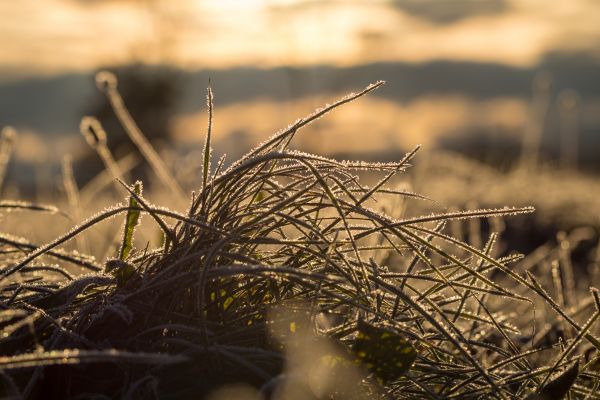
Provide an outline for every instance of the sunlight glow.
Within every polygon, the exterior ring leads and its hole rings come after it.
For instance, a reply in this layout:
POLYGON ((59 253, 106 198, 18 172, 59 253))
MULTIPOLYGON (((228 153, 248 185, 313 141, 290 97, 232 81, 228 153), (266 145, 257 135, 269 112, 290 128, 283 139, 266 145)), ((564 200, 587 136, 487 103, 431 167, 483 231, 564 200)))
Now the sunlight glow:
POLYGON ((68 70, 83 70, 135 61, 170 64, 193 69, 208 67, 299 65, 323 64, 348 65, 381 61, 424 62, 437 59, 466 60, 522 66, 532 65, 551 51, 598 51, 600 7, 594 7, 586 0, 575 0, 549 7, 539 0, 507 0, 506 10, 496 13, 466 16, 450 23, 438 23, 414 12, 409 12, 386 1, 252 0, 176 0, 166 2, 49 0, 42 3, 35 0, 22 0, 18 2, 0 2, 0 15, 4 16, 0 29, 0 70, 51 73, 68 70))

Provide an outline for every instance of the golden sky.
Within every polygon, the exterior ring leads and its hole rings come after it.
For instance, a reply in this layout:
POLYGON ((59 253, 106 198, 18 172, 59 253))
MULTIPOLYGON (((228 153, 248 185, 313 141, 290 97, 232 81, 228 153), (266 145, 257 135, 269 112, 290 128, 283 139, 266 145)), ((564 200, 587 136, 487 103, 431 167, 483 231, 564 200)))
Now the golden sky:
POLYGON ((151 63, 166 63, 193 69, 207 67, 299 65, 324 64, 345 65, 378 61, 399 61, 418 62, 439 59, 481 61, 523 66, 535 65, 544 55, 554 51, 573 51, 600 52, 600 2, 596 0, 562 0, 550 2, 546 0, 320 0, 123 0, 19 0, 0 2, 0 75, 17 74, 57 73, 93 69, 103 65, 127 63, 133 60, 151 63), (437 9, 448 12, 450 16, 434 14, 437 9), (470 12, 481 8, 490 12, 470 12), (423 9, 418 3, 429 4, 423 9))

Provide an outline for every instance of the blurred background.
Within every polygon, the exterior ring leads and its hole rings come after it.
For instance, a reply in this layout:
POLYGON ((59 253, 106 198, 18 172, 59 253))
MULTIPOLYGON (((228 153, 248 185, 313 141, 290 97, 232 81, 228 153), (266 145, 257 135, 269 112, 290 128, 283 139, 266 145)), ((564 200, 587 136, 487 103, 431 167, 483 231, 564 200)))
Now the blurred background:
MULTIPOLYGON (((96 152, 87 145, 78 128, 83 115, 97 116, 107 132, 108 145, 129 183, 142 178, 150 201, 178 209, 188 203, 176 204, 173 193, 161 185, 118 122, 106 97, 96 87, 95 74, 103 69, 114 72, 119 79, 118 88, 130 112, 186 193, 200 186, 202 150, 207 125, 206 89, 210 80, 215 96, 213 140, 215 158, 226 153, 229 163, 283 127, 327 103, 378 80, 388 81, 380 90, 340 108, 306 128, 294 139, 294 148, 343 159, 397 161, 416 144, 424 145, 409 173, 393 184, 429 197, 438 202, 384 203, 377 206, 396 216, 479 207, 536 206, 535 214, 480 227, 484 230, 507 231, 507 248, 528 252, 547 242, 564 242, 564 231, 574 235, 573 248, 586 242, 581 258, 600 266, 600 250, 590 251, 600 229, 600 2, 596 0, 541 1, 536 0, 82 0, 22 0, 0 2, 0 127, 14 126, 16 135, 5 132, 0 145, 0 198, 55 203, 71 212, 77 222, 122 198, 123 193, 111 187, 112 180, 96 152), (73 168, 63 162, 64 156, 71 156, 73 168)), ((11 226, 11 233, 33 237, 20 212, 0 216, 3 226, 11 226)), ((479 246, 479 228, 459 221, 451 228, 455 237, 471 231, 469 241, 479 246)), ((45 241, 69 228, 53 222, 44 226, 36 240, 45 241)))
POLYGON ((103 166, 78 132, 82 115, 96 115, 105 126, 111 148, 119 159, 134 149, 117 122, 106 99, 95 87, 94 74, 106 68, 119 76, 119 89, 136 121, 176 172, 183 168, 199 168, 199 151, 206 131, 206 88, 210 78, 215 95, 215 151, 228 154, 230 161, 296 119, 343 94, 379 80, 387 80, 385 87, 315 123, 297 138, 296 148, 339 157, 396 160, 415 144, 423 144, 427 150, 441 149, 456 152, 505 172, 520 164, 527 170, 541 164, 588 175, 600 171, 600 3, 596 0, 543 1, 539 0, 157 0, 24 0, 0 2, 0 126, 13 126, 19 133, 4 189, 28 194, 53 190, 64 154, 73 155, 77 180, 82 185, 99 172, 103 166))

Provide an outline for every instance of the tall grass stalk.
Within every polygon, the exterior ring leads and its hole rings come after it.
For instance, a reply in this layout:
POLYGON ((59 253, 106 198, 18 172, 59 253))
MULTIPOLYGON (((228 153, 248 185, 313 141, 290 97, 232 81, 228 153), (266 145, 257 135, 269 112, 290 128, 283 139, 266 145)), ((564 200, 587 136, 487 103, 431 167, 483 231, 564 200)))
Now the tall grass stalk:
POLYGON ((560 164, 562 168, 572 170, 577 168, 579 150, 578 149, 579 143, 580 127, 581 99, 577 92, 573 90, 565 90, 559 93, 557 100, 559 112, 560 144, 560 164))
POLYGON ((530 109, 529 118, 524 134, 521 155, 520 168, 524 171, 529 173, 535 170, 538 166, 539 160, 540 147, 546 119, 548 112, 552 93, 553 77, 550 72, 544 71, 535 75, 532 84, 532 101, 530 109))
MULTIPOLYGON (((74 176, 72 162, 72 157, 69 155, 64 155, 62 162, 62 170, 63 184, 71 213, 75 219, 76 223, 82 221, 82 210, 79 191, 74 176)), ((77 242, 77 248, 89 255, 89 245, 85 236, 79 236, 76 238, 77 242)))
POLYGON ((122 180, 123 176, 121 171, 110 150, 107 145, 107 136, 105 131, 99 121, 95 117, 87 116, 82 118, 80 125, 80 131, 83 136, 90 147, 95 150, 101 159, 105 166, 112 176, 115 187, 120 190, 117 180, 122 180))
POLYGON ((129 136, 140 152, 147 161, 162 183, 173 193, 183 200, 187 197, 158 154, 151 144, 143 134, 128 111, 120 94, 117 88, 117 79, 115 75, 107 71, 101 71, 96 76, 97 86, 107 97, 118 119, 129 136))
POLYGON ((13 128, 9 127, 4 127, 0 133, 0 194, 2 193, 2 189, 6 173, 13 149, 17 134, 13 128))
MULTIPOLYGON (((114 184, 115 178, 109 169, 105 168, 81 188, 81 201, 84 206, 89 206, 91 201, 96 201, 97 196, 108 186, 114 184)), ((136 153, 131 153, 118 160, 115 160, 119 171, 125 176, 140 162, 139 158, 136 153)))

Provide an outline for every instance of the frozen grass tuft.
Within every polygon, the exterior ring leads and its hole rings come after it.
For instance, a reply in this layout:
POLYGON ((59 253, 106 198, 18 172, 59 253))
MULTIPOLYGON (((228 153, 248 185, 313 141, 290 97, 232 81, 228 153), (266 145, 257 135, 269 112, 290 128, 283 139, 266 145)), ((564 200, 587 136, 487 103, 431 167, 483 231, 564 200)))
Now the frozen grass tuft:
MULTIPOLYGON (((13 398, 147 398, 178 399, 203 398, 226 385, 244 383, 249 392, 265 398, 293 399, 330 398, 348 399, 371 398, 487 398, 494 399, 599 398, 597 321, 600 316, 599 291, 582 292, 560 282, 572 275, 569 251, 547 252, 535 258, 514 254, 497 257, 498 233, 492 232, 468 242, 447 233, 455 221, 506 218, 533 211, 531 207, 470 210, 409 217, 389 216, 375 206, 390 199, 422 201, 425 197, 396 189, 391 182, 406 171, 418 148, 394 163, 344 162, 291 150, 292 139, 303 126, 381 86, 381 81, 300 119, 224 169, 222 160, 211 169, 212 90, 208 92, 209 125, 204 149, 202 184, 185 214, 156 206, 143 197, 140 183, 130 186, 118 180, 128 194, 128 202, 105 210, 78 224, 70 231, 41 247, 7 235, 1 235, 0 381, 13 398), (67 252, 60 247, 103 222, 124 224, 118 250, 100 266, 84 256, 67 252), (148 214, 161 232, 163 243, 155 248, 133 246, 135 229, 141 214, 148 214), (77 275, 47 261, 51 259, 92 269, 93 274, 77 275), (362 181, 362 172, 380 176, 370 187, 362 181), (553 278, 542 269, 556 260, 553 278)), ((118 97, 116 78, 103 72, 96 79, 130 133, 140 134, 118 97)), ((136 139, 168 190, 182 194, 163 165, 153 162, 155 154, 136 139)), ((82 122, 82 133, 100 132, 92 119, 82 122)), ((40 206, 4 203, 6 207, 51 211, 40 206)), ((570 237, 564 235, 560 249, 567 249, 570 237)), ((97 134, 90 143, 98 149, 97 134)), ((472 233, 480 225, 470 223, 472 233)))

